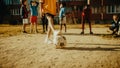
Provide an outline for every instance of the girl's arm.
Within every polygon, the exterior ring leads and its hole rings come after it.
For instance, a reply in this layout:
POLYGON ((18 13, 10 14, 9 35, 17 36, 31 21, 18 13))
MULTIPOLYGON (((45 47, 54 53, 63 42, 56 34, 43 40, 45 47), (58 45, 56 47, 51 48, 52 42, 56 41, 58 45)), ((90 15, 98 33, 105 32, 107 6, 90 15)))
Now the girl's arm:
POLYGON ((38 8, 39 2, 36 2, 37 5, 36 5, 38 8))

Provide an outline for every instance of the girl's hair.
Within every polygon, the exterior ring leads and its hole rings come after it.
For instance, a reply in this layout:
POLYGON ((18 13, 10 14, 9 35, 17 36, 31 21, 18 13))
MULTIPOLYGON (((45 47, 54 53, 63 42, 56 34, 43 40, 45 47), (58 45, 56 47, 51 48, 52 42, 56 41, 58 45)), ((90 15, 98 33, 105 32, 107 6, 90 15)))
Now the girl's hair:
POLYGON ((66 7, 66 3, 62 2, 64 3, 60 3, 64 6, 62 7, 66 7))
POLYGON ((32 2, 34 1, 30 1, 30 4, 34 3, 32 2))
POLYGON ((22 0, 22 4, 24 5, 24 2, 28 1, 26 0, 22 0))
POLYGON ((37 2, 35 1, 30 1, 30 4, 35 3, 37 2))
POLYGON ((90 5, 87 5, 87 8, 90 8, 90 5))

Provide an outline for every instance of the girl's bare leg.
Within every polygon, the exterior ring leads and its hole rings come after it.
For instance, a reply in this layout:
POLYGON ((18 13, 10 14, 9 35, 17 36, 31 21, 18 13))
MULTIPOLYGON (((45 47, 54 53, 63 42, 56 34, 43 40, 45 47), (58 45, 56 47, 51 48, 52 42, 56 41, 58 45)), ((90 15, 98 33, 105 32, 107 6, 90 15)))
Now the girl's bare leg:
POLYGON ((37 28, 37 23, 34 24, 35 29, 35 33, 38 33, 37 28))
POLYGON ((47 17, 48 21, 48 30, 45 42, 49 43, 48 44, 53 42, 50 40, 51 32, 55 33, 54 32, 54 26, 52 17, 47 17))
POLYGON ((26 24, 23 24, 23 28, 22 26, 23 32, 27 31, 24 29, 26 28, 26 24))
POLYGON ((30 33, 32 33, 33 29, 33 24, 31 22, 30 27, 30 33))
POLYGON ((50 38, 51 34, 52 31, 50 27, 48 27, 48 30, 47 35, 45 41, 45 43, 51 43, 51 42, 50 38))
POLYGON ((65 32, 67 32, 67 28, 66 24, 64 24, 65 30, 65 32))
POLYGON ((47 35, 48 39, 50 39, 51 33, 52 30, 50 28, 47 34, 48 36, 47 35))

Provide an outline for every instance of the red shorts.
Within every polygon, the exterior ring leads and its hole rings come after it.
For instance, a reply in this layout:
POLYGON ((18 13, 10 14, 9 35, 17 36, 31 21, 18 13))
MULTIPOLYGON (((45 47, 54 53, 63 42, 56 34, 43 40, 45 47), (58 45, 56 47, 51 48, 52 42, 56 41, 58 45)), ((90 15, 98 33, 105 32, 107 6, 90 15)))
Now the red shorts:
POLYGON ((37 16, 31 16, 30 21, 32 23, 37 23, 37 16))

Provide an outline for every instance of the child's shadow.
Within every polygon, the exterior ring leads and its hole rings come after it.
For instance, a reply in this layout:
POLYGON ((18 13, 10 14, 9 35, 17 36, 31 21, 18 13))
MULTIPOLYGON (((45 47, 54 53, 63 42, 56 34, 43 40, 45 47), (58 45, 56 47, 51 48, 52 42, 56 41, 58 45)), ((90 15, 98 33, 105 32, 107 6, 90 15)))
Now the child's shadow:
POLYGON ((116 35, 108 34, 102 34, 96 33, 92 34, 86 33, 86 34, 74 33, 63 33, 63 35, 67 35, 80 36, 90 36, 88 35, 93 36, 97 36, 109 38, 120 38, 120 35, 116 35))
POLYGON ((68 44, 77 44, 77 45, 89 45, 89 47, 66 47, 62 49, 65 49, 65 50, 80 50, 80 51, 120 51, 120 44, 98 44, 98 43, 68 43, 68 44), (91 45, 100 45, 95 47, 90 47, 91 45), (102 46, 105 46, 105 47, 102 47, 102 46), (101 46, 101 47, 100 47, 101 46), (111 47, 112 46, 112 47, 111 47))
POLYGON ((74 50, 87 51, 120 51, 120 47, 114 47, 110 48, 110 47, 105 48, 104 46, 104 48, 100 47, 90 48, 92 47, 66 47, 62 49, 67 50, 74 50))
POLYGON ((111 34, 100 34, 96 33, 92 34, 87 33, 83 34, 77 33, 63 33, 63 35, 80 35, 78 36, 83 35, 83 36, 86 35, 93 35, 97 36, 106 35, 113 35, 111 34))

